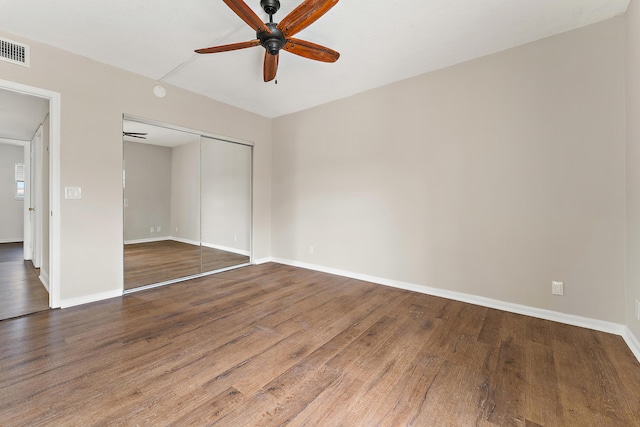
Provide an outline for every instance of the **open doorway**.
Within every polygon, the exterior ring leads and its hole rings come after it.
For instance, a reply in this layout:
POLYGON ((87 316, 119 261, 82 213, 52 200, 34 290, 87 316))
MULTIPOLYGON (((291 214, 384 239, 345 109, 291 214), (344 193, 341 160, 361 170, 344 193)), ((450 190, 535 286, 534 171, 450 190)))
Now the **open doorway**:
POLYGON ((0 226, 0 320, 24 315, 58 306, 57 276, 52 279, 53 273, 57 274, 57 256, 52 256, 51 242, 57 243, 57 234, 51 232, 53 205, 58 205, 51 196, 54 179, 59 182, 59 175, 52 173, 52 169, 57 171, 57 150, 59 138, 59 95, 49 91, 0 80, 0 191, 2 218, 0 226))

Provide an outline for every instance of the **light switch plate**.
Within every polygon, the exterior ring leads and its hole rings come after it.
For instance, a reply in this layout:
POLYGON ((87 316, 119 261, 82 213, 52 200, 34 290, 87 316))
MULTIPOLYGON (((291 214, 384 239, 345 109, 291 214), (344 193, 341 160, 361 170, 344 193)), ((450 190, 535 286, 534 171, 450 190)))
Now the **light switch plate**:
POLYGON ((81 187, 65 187, 65 199, 81 199, 82 197, 81 191, 81 187))

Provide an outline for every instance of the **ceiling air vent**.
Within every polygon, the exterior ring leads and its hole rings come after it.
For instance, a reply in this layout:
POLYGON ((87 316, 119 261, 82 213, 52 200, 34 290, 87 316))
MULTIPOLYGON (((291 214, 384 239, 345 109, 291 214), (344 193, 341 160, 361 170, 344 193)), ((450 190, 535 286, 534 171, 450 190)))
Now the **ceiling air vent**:
POLYGON ((0 60, 12 63, 29 67, 30 63, 29 46, 24 44, 0 37, 0 60))

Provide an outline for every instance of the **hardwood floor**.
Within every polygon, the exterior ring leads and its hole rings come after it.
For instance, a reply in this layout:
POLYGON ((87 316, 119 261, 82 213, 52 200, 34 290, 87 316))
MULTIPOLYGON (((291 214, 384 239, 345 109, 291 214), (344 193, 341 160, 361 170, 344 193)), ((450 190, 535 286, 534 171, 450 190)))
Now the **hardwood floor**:
POLYGON ((0 424, 9 426, 172 425, 264 426, 268 425, 377 426, 640 426, 640 366, 621 337, 307 270, 274 264, 243 268, 83 306, 45 312, 0 323, 0 424))
POLYGON ((125 290, 162 282, 238 265, 250 262, 249 257, 222 250, 188 244, 172 240, 124 245, 124 286, 125 290))
POLYGON ((49 294, 38 278, 39 270, 34 268, 32 263, 24 260, 22 243, 1 243, 0 248, 0 320, 24 315, 49 309, 49 294))

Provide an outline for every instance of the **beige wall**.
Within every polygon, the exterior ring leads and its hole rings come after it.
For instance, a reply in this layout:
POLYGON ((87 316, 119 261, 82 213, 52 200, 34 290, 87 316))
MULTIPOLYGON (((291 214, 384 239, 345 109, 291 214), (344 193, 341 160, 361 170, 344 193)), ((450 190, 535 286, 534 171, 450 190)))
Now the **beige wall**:
POLYGON ((174 148, 128 141, 124 143, 124 156, 126 171, 126 183, 124 194, 128 206, 124 207, 124 243, 135 243, 141 240, 177 238, 186 243, 199 244, 248 254, 250 249, 251 169, 251 147, 194 135, 195 141, 174 148), (157 231, 159 225, 162 231, 157 231))
POLYGON ((251 147, 202 137, 201 144, 202 206, 201 237, 202 245, 244 254, 249 254, 250 248, 250 225, 251 195, 250 181, 251 173, 251 147))
POLYGON ((626 301, 625 308, 628 327, 640 343, 640 322, 635 317, 634 309, 635 299, 640 300, 640 4, 636 1, 632 1, 629 6, 626 17, 627 21, 627 81, 627 105, 627 124, 626 183, 627 252, 626 263, 626 301))
POLYGON ((172 148, 136 142, 125 141, 123 145, 124 149, 125 179, 124 197, 127 201, 127 205, 124 209, 124 242, 166 237, 171 235, 171 220, 172 148), (161 227, 161 232, 156 232, 157 226, 161 227), (154 231, 149 230, 153 225, 154 231))
POLYGON ((618 18, 391 85, 299 113, 273 120, 273 256, 408 283, 438 288, 617 323, 624 323, 625 174, 624 87, 625 20, 618 18), (565 297, 551 296, 551 280, 565 281, 565 297))
POLYGON ((256 258, 268 257, 270 249, 270 198, 271 120, 167 85, 167 98, 159 99, 153 96, 152 89, 156 81, 143 77, 1 31, 1 36, 31 45, 31 68, 0 62, 0 78, 61 93, 61 186, 82 186, 82 200, 62 200, 60 213, 61 229, 61 300, 69 300, 104 293, 116 292, 122 288, 123 275, 122 246, 123 241, 121 172, 122 168, 122 113, 216 134, 255 142, 254 197, 254 243, 256 258))
POLYGON ((176 238, 184 240, 186 243, 199 244, 201 233, 201 192, 200 149, 200 139, 198 136, 195 141, 172 148, 171 206, 171 235, 176 238))
POLYGON ((23 222, 24 224, 24 202, 16 199, 15 163, 25 163, 24 154, 25 148, 22 146, 0 143, 0 243, 13 242, 22 242, 24 235, 23 222))

